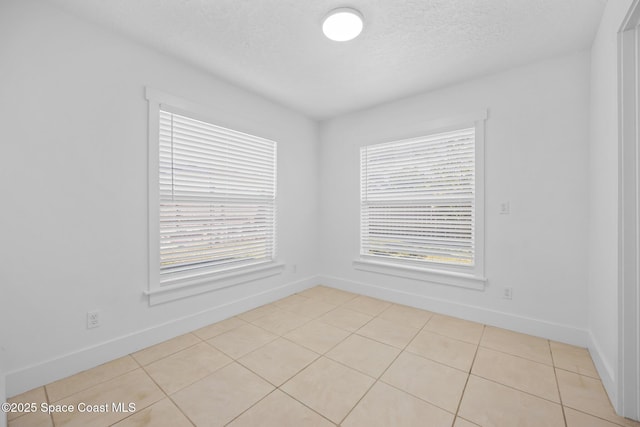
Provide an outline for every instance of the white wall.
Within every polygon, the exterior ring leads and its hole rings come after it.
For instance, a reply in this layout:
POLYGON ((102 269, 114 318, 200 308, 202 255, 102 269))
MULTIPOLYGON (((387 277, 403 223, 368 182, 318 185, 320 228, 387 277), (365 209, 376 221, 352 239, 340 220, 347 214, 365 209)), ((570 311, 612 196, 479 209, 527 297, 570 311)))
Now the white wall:
POLYGON ((617 400, 615 383, 618 373, 618 188, 618 95, 617 34, 623 19, 631 4, 631 0, 608 1, 600 25, 592 47, 591 66, 591 108, 589 157, 589 327, 592 337, 590 349, 608 392, 615 406, 617 400))
POLYGON ((321 123, 321 204, 323 271, 329 284, 438 311, 578 344, 586 345, 587 307, 587 186, 589 119, 589 52, 582 52, 485 77, 433 92, 419 95, 321 123), (484 109, 489 111, 486 130, 486 274, 488 285, 483 292, 354 270, 352 263, 358 253, 359 209, 358 146, 418 135, 425 122, 484 109), (499 215, 499 203, 510 200, 511 215, 499 215), (513 287, 513 301, 501 299, 502 287, 513 287))
POLYGON ((178 61, 104 31, 48 5, 33 1, 9 0, 0 5, 0 103, 2 158, 0 177, 2 187, 0 277, 3 306, 0 314, 2 357, 6 363, 8 396, 51 381, 228 315, 282 294, 284 284, 301 285, 318 271, 317 246, 318 203, 317 124, 307 118, 178 61), (218 110, 222 122, 237 122, 242 129, 279 141, 279 256, 289 267, 282 275, 150 308, 142 293, 147 287, 147 105, 143 92, 146 85, 218 110), (101 309, 102 327, 86 330, 86 312, 101 309), (224 306, 241 300, 241 305, 224 306), (248 298, 266 292, 268 296, 248 298), (296 273, 289 266, 297 265, 296 273))

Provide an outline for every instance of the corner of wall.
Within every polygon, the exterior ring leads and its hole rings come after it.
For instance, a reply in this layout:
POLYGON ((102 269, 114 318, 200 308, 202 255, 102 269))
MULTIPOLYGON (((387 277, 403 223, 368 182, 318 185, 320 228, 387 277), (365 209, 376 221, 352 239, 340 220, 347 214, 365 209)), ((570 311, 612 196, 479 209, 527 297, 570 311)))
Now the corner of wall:
POLYGON ((591 330, 589 330, 589 340, 588 349, 604 387, 614 408, 617 412, 618 408, 617 383, 615 371, 611 365, 607 360, 605 354, 602 350, 596 338, 593 334, 591 330))
POLYGON ((621 0, 606 3, 599 26, 591 47, 590 126, 589 155, 589 220, 589 247, 588 278, 589 350, 607 393, 616 411, 620 410, 618 373, 619 365, 618 285, 619 279, 619 203, 618 198, 619 182, 619 148, 617 143, 610 143, 618 140, 618 32, 621 22, 632 4, 632 0, 621 0))

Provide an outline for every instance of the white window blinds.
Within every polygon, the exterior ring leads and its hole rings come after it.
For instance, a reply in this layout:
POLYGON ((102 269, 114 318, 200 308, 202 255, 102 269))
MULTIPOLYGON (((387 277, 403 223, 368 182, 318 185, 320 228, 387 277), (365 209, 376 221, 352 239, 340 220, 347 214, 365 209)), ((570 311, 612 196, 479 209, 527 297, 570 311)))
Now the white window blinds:
POLYGON ((160 283, 173 273, 226 270, 230 268, 274 260, 276 248, 275 234, 276 162, 276 142, 224 128, 166 111, 160 110, 159 144, 160 224, 160 283))
POLYGON ((474 266, 475 170, 475 128, 469 128, 422 137, 361 147, 361 255, 375 257, 467 266, 474 266))

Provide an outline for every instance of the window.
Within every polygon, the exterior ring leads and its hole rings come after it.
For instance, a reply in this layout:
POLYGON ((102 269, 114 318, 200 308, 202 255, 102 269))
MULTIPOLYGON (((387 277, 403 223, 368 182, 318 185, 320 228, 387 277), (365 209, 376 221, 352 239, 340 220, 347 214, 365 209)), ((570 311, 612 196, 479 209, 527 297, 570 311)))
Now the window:
MULTIPOLYGON (((200 120, 200 115, 177 112, 178 108, 164 103, 152 103, 150 99, 150 114, 156 118, 150 126, 150 231, 151 273, 150 295, 159 294, 191 286, 197 286, 186 294, 192 294, 229 285, 229 279, 239 275, 267 270, 270 274, 276 257, 276 142, 216 125, 207 120, 200 120)), ((180 292, 178 298, 186 293, 180 292)))
POLYGON ((457 277, 451 284, 460 284, 462 279, 482 278, 482 181, 477 160, 482 158, 482 136, 478 135, 484 127, 471 123, 413 138, 365 146, 360 148, 360 259, 356 266, 383 266, 407 269, 414 278, 429 279, 422 275, 414 273, 426 272, 457 277))

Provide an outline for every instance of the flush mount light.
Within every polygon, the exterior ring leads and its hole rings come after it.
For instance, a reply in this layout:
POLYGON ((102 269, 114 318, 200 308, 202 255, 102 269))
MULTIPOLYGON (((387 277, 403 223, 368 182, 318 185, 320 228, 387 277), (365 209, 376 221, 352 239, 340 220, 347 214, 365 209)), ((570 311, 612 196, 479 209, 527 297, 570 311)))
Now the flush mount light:
POLYGON ((357 10, 349 8, 339 8, 333 10, 327 14, 323 21, 322 29, 326 37, 334 41, 347 41, 356 38, 361 32, 363 28, 363 19, 361 14, 357 10))

